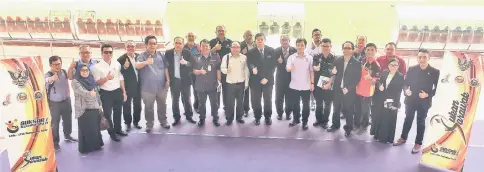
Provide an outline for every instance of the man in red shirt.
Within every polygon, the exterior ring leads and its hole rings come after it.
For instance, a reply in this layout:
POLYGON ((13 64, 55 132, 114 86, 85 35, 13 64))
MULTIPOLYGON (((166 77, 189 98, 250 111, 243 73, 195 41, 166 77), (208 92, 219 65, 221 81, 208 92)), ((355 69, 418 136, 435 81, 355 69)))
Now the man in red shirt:
POLYGON ((360 129, 356 134, 361 134, 366 131, 367 127, 369 126, 369 122, 370 110, 372 102, 372 97, 374 93, 375 89, 375 82, 379 79, 380 75, 380 67, 378 63, 375 58, 377 50, 376 44, 372 43, 368 43, 365 48, 365 54, 366 56, 365 61, 362 62, 361 72, 361 76, 355 92, 359 95, 356 101, 355 106, 356 114, 355 112, 354 122, 355 128, 360 129))
POLYGON ((380 65, 381 71, 388 70, 388 65, 391 58, 397 58, 399 62, 400 66, 399 67, 399 72, 403 74, 404 76, 406 73, 406 63, 404 59, 395 55, 395 51, 397 47, 397 46, 395 43, 391 42, 389 43, 387 43, 385 47, 385 51, 386 55, 378 58, 377 59, 378 64, 380 65))

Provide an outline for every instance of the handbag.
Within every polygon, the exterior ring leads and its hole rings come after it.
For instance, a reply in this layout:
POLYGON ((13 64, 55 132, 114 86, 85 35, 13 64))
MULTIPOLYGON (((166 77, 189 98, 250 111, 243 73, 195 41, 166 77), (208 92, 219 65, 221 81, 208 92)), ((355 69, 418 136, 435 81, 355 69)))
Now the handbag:
POLYGON ((105 118, 102 110, 99 110, 100 114, 99 112, 101 118, 100 123, 100 129, 101 131, 106 130, 109 128, 109 123, 106 118, 105 118))

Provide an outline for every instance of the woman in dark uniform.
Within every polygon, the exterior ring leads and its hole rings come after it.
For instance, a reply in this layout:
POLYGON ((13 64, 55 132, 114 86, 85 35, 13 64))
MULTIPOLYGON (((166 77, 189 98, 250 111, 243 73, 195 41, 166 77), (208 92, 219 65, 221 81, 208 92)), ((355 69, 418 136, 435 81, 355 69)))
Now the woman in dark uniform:
POLYGON ((389 63, 389 70, 385 70, 382 74, 378 88, 379 93, 377 95, 376 108, 376 112, 373 118, 371 133, 377 141, 384 143, 393 143, 394 141, 396 124, 397 120, 397 114, 401 104, 400 99, 403 88, 404 82, 404 75, 398 72, 399 66, 399 62, 395 59, 391 59, 389 63))

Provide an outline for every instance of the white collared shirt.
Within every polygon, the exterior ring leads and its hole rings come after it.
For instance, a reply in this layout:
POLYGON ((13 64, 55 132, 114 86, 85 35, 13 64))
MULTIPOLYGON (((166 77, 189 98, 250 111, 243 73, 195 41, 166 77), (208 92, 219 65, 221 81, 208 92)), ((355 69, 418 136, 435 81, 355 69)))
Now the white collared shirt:
POLYGON ((323 53, 322 52, 320 46, 315 46, 315 47, 313 50, 312 47, 313 43, 312 42, 310 46, 309 44, 306 48, 305 53, 306 53, 311 56, 315 56, 315 55, 323 53))
POLYGON ((248 84, 249 78, 249 71, 247 65, 247 57, 242 54, 237 55, 239 56, 234 56, 230 53, 223 57, 221 64, 221 71, 223 74, 227 74, 226 81, 227 83, 232 84, 238 83, 245 82, 245 86, 247 87, 249 83, 248 84), (227 66, 227 58, 230 58, 229 63, 227 66), (231 72, 229 74, 228 72, 228 68, 231 68, 231 72))
POLYGON ((121 87, 121 86, 120 82, 124 82, 124 79, 121 73, 121 67, 120 63, 116 62, 111 59, 111 60, 110 64, 109 64, 103 60, 102 60, 94 66, 93 74, 94 78, 96 81, 101 79, 105 77, 109 74, 110 71, 113 76, 113 79, 109 80, 102 85, 100 85, 100 88, 107 91, 112 91, 117 89, 121 87))

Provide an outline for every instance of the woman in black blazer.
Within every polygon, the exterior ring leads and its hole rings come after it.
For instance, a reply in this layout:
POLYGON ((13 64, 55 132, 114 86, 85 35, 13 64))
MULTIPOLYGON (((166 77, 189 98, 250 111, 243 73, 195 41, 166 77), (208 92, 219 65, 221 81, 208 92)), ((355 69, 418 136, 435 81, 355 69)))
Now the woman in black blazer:
POLYGON ((404 75, 398 72, 399 66, 399 62, 395 59, 391 59, 389 63, 389 70, 386 70, 382 73, 379 86, 378 87, 378 92, 376 102, 376 112, 373 121, 371 132, 372 135, 374 135, 374 139, 380 142, 385 143, 393 143, 395 135, 395 130, 396 126, 398 109, 399 109, 401 105, 400 100, 404 84, 404 75))

